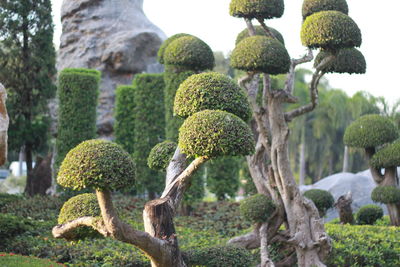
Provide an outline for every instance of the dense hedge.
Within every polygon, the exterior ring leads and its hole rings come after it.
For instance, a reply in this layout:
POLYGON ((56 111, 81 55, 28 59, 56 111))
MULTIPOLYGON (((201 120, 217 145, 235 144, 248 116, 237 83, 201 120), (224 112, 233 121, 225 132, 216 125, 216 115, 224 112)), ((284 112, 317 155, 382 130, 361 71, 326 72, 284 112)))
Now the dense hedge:
POLYGON ((80 190, 86 188, 92 188, 102 190, 116 190, 131 187, 135 181, 135 166, 129 154, 122 149, 119 145, 105 140, 89 140, 83 142, 69 151, 61 165, 58 175, 57 182, 61 185, 76 190, 80 190))
POLYGON ((321 48, 337 50, 343 48, 360 47, 362 39, 360 30, 355 22, 350 17, 339 11, 321 11, 307 17, 302 26, 301 33, 301 38, 303 45, 312 48, 321 48))
POLYGON ((380 206, 372 204, 370 204, 364 206, 360 208, 356 214, 356 220, 357 224, 364 225, 372 225, 379 219, 383 217, 383 210, 380 206))
MULTIPOLYGON (((358 50, 354 48, 345 48, 347 49, 342 49, 335 55, 335 59, 322 70, 328 73, 339 73, 358 74, 362 74, 366 72, 366 62, 364 57, 362 53, 358 50)), ((326 51, 320 51, 316 57, 314 63, 315 69, 326 57, 332 54, 326 51)))
POLYGON ((182 117, 189 117, 195 113, 206 109, 213 110, 223 110, 232 113, 246 121, 250 119, 251 115, 251 109, 244 90, 237 85, 232 79, 225 75, 214 72, 207 72, 205 73, 196 74, 191 76, 181 83, 176 93, 174 104, 174 113, 182 117))
POLYGON ((375 114, 371 114, 369 115, 365 115, 359 118, 348 126, 345 131, 344 136, 344 143, 349 146, 354 147, 367 148, 380 146, 386 143, 394 141, 398 137, 398 133, 396 128, 392 121, 385 117, 375 114))
MULTIPOLYGON (((250 35, 248 30, 247 28, 243 30, 237 35, 237 37, 235 42, 235 46, 236 45, 241 41, 246 38, 251 36, 250 35)), ((272 33, 276 39, 282 43, 284 46, 284 39, 281 33, 275 29, 271 27, 268 27, 268 28, 272 33)), ((268 36, 266 32, 262 26, 258 25, 257 25, 255 26, 254 27, 256 35, 255 33, 255 35, 268 36)))
POLYGON ((165 87, 163 74, 137 74, 133 80, 134 92, 134 101, 135 105, 134 112, 135 125, 134 146, 134 150, 133 157, 136 165, 137 189, 144 188, 152 195, 156 192, 160 192, 164 186, 164 178, 162 174, 149 168, 147 164, 147 159, 151 150, 156 144, 165 139, 165 126, 164 87, 165 87))
POLYGON ((179 146, 183 152, 190 156, 206 156, 210 157, 223 156, 248 155, 254 152, 254 139, 251 131, 249 127, 245 122, 235 115, 224 111, 205 110, 197 113, 186 119, 179 131, 179 146))
POLYGON ((245 199, 241 201, 240 206, 240 211, 243 217, 251 222, 256 223, 261 223, 266 222, 275 210, 275 205, 272 200, 265 195, 260 194, 256 194, 245 199))
POLYGON ((396 140, 396 141, 392 143, 387 145, 383 148, 376 152, 370 161, 370 165, 376 168, 387 168, 400 166, 400 140, 396 140))
POLYGON ((154 170, 165 170, 168 166, 171 159, 176 149, 177 145, 176 143, 168 140, 166 140, 154 146, 151 150, 148 157, 147 162, 149 167, 154 170))
POLYGON ((23 217, 15 216, 10 214, 4 213, 6 214, 0 213, 0 240, 3 240, 0 243, 0 249, 3 249, 6 244, 2 242, 8 242, 7 241, 8 239, 13 238, 27 231, 30 231, 34 229, 34 224, 32 220, 27 219, 23 217))
POLYGON ((312 189, 307 191, 302 195, 307 198, 313 201, 313 202, 317 208, 321 217, 325 216, 328 209, 332 208, 334 203, 334 199, 331 193, 325 190, 317 189, 312 189))
POLYGON ((223 200, 228 196, 234 198, 239 188, 240 183, 239 178, 240 162, 238 158, 234 157, 220 157, 207 162, 207 177, 206 184, 207 182, 207 187, 210 192, 215 194, 218 200, 223 200))
POLYGON ((249 19, 256 18, 266 19, 275 18, 279 18, 283 15, 284 9, 284 0, 232 0, 230 4, 230 15, 236 17, 251 18, 249 19))
POLYGON ((157 58, 159 62, 159 63, 164 64, 164 56, 165 50, 171 42, 181 37, 186 36, 191 36, 191 35, 184 33, 179 33, 174 35, 173 35, 164 41, 160 47, 157 54, 157 58))
POLYGON ((395 186, 379 186, 375 187, 371 194, 371 197, 374 202, 377 202, 387 204, 393 204, 400 203, 400 188, 399 188, 395 186))
POLYGON ((230 65, 234 68, 246 71, 253 71, 262 72, 270 74, 282 74, 288 72, 290 65, 290 58, 285 46, 277 40, 273 38, 264 36, 251 36, 241 41, 234 49, 231 55, 231 60, 230 65))
POLYGON ((133 139, 134 141, 135 125, 135 116, 134 112, 135 106, 134 98, 135 92, 135 87, 128 85, 122 85, 117 87, 116 91, 115 110, 115 122, 114 126, 115 142, 121 145, 129 154, 133 154, 134 150, 133 139))
POLYGON ((303 19, 313 14, 321 11, 325 11, 334 10, 339 11, 347 15, 349 10, 348 9, 347 1, 345 0, 304 0, 303 2, 302 9, 302 13, 303 19))
POLYGON ((80 143, 85 140, 96 138, 96 112, 99 90, 99 84, 101 75, 99 71, 86 69, 65 69, 59 74, 58 89, 59 106, 58 115, 58 129, 56 143, 56 155, 55 164, 58 168, 68 151, 80 143))

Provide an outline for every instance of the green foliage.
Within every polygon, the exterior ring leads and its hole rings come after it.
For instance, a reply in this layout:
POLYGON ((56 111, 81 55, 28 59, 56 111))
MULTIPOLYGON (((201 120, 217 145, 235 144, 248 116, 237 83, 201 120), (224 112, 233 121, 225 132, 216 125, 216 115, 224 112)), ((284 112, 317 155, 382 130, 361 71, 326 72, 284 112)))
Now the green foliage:
POLYGON ((332 239, 333 248, 326 263, 329 266, 375 266, 396 267, 400 265, 400 243, 398 242, 400 233, 399 227, 358 226, 326 224, 325 228, 328 234, 332 239))
POLYGON ((359 47, 361 44, 361 33, 356 23, 348 16, 338 11, 321 11, 307 17, 302 26, 301 33, 301 38, 303 45, 312 48, 320 48, 336 50, 344 48, 359 47))
POLYGON ((339 11, 347 15, 348 13, 348 8, 347 1, 345 0, 304 0, 303 3, 302 7, 302 11, 303 21, 307 17, 313 14, 321 11, 325 11, 334 10, 339 11))
MULTIPOLYGON (((10 238, 14 238, 16 236, 28 231, 32 230, 34 225, 32 221, 28 219, 26 219, 22 217, 18 217, 13 215, 0 213, 0 240, 2 240, 2 243, 10 238)), ((1 243, 0 248, 4 247, 1 243)))
POLYGON ((204 168, 202 165, 193 175, 191 179, 191 185, 186 191, 183 198, 182 205, 185 210, 189 215, 194 205, 202 201, 203 198, 205 194, 204 168))
POLYGON ((9 194, 5 193, 0 193, 0 210, 7 205, 7 204, 12 203, 19 200, 23 198, 22 196, 18 195, 9 194))
MULTIPOLYGON (((236 45, 241 41, 246 38, 251 36, 250 35, 248 29, 246 28, 239 33, 236 39, 235 44, 236 45)), ((268 27, 268 28, 272 33, 276 39, 282 43, 284 46, 284 39, 281 33, 275 29, 271 27, 268 27)), ((258 25, 254 26, 254 27, 256 35, 266 36, 268 37, 267 33, 262 26, 258 25)), ((271 37, 273 36, 268 36, 271 37)))
POLYGON ((245 93, 232 79, 225 75, 214 72, 208 72, 197 74, 191 76, 181 83, 176 93, 174 105, 174 113, 185 118, 190 116, 197 112, 207 109, 214 110, 223 110, 232 113, 246 121, 250 119, 251 115, 251 109, 245 93))
POLYGON ((210 47, 204 42, 200 39, 190 35, 178 37, 169 43, 164 52, 164 63, 167 65, 171 65, 178 66, 187 70, 193 70, 200 71, 214 68, 214 58, 213 53, 210 47))
POLYGON ((379 219, 383 217, 383 209, 379 206, 373 204, 369 204, 364 206, 360 208, 356 214, 356 218, 357 224, 363 225, 367 224, 368 225, 372 225, 379 219))
POLYGON ((198 112, 186 119, 179 131, 179 146, 183 152, 190 156, 206 156, 210 157, 223 156, 248 155, 254 152, 254 139, 251 131, 249 127, 245 122, 235 115, 224 111, 205 110, 205 111, 198 112))
POLYGON ((217 267, 226 266, 235 267, 252 266, 256 264, 256 260, 254 256, 246 249, 233 246, 219 246, 217 247, 210 247, 192 250, 187 251, 185 256, 187 257, 188 266, 198 266, 217 267))
POLYGON ((236 17, 254 19, 252 18, 263 19, 279 18, 283 15, 284 9, 284 0, 232 0, 230 4, 230 15, 236 17))
POLYGON ((68 152, 61 166, 58 174, 57 181, 60 185, 76 190, 80 190, 86 188, 92 188, 102 190, 116 190, 131 187, 135 181, 135 166, 128 153, 123 150, 119 145, 105 140, 89 140, 83 142, 68 152))
POLYGON ((177 144, 168 140, 166 140, 154 146, 151 150, 148 157, 147 162, 149 167, 154 170, 165 170, 168 166, 169 163, 171 159, 172 158, 177 146, 177 144))
POLYGON ((264 36, 251 36, 243 40, 236 46, 231 55, 231 66, 237 69, 248 71, 253 71, 262 72, 270 74, 282 74, 288 72, 290 64, 290 58, 286 49, 281 42, 273 38, 264 36))
POLYGON ((370 115, 365 115, 359 118, 348 126, 344 134, 344 143, 349 146, 355 147, 366 148, 373 148, 395 140, 398 136, 397 130, 395 126, 390 119, 384 117, 376 114, 372 114, 370 115))
POLYGON ((327 210, 333 207, 334 201, 334 199, 331 193, 325 190, 317 189, 313 189, 306 191, 303 195, 307 198, 313 201, 319 212, 320 216, 325 216, 327 210))
POLYGON ((218 200, 224 200, 228 196, 234 198, 239 188, 239 174, 240 162, 237 158, 233 157, 223 157, 221 158, 217 158, 212 160, 207 163, 207 187, 209 191, 215 194, 218 200))
POLYGON ((96 134, 96 110, 100 78, 101 73, 95 70, 83 69, 64 69, 59 76, 59 83, 58 94, 59 100, 58 127, 58 131, 56 143, 56 151, 57 149, 55 163, 58 168, 68 152, 68 151, 83 141, 95 138, 96 134))
POLYGON ((387 145, 383 148, 376 152, 373 156, 370 161, 370 165, 373 167, 378 168, 387 168, 400 166, 400 140, 396 140, 396 141, 392 143, 387 145))
POLYGON ((165 50, 171 42, 172 42, 177 39, 181 37, 187 36, 191 36, 191 35, 184 33, 181 33, 173 35, 164 41, 160 47, 157 54, 157 58, 159 62, 159 63, 164 64, 164 56, 165 50))
POLYGON ((54 262, 47 259, 40 259, 35 257, 18 255, 12 253, 8 254, 0 253, 0 264, 1 266, 12 267, 48 267, 61 266, 65 266, 65 265, 54 262))
POLYGON ((260 194, 256 194, 245 199, 241 201, 240 206, 240 210, 241 214, 245 219, 250 221, 254 223, 261 223, 266 222, 275 210, 275 205, 271 199, 264 195, 260 194))
MULTIPOLYGON (((366 72, 366 62, 364 57, 362 53, 358 50, 354 48, 343 49, 339 50, 335 56, 335 59, 322 70, 328 73, 339 73, 358 74, 362 74, 366 72)), ((330 55, 329 51, 320 51, 316 57, 314 63, 315 69, 324 59, 330 55)))
POLYGON ((377 202, 387 204, 393 204, 400 203, 400 188, 399 188, 395 186, 379 186, 375 187, 371 194, 371 197, 374 202, 377 202))
POLYGON ((134 114, 135 106, 134 96, 135 94, 135 87, 127 85, 122 85, 117 87, 116 91, 115 110, 115 121, 114 128, 115 138, 115 142, 121 145, 129 154, 133 154, 134 150, 134 146, 133 141, 134 141, 135 125, 135 112, 134 114))
POLYGON ((135 122, 134 139, 134 150, 133 157, 136 165, 137 189, 143 188, 147 190, 151 196, 155 192, 160 192, 164 187, 164 178, 162 174, 149 168, 147 164, 147 159, 151 150, 156 144, 165 139, 165 127, 164 86, 165 88, 163 74, 137 74, 134 79, 133 84, 134 88, 134 100, 135 104, 134 113, 135 122))

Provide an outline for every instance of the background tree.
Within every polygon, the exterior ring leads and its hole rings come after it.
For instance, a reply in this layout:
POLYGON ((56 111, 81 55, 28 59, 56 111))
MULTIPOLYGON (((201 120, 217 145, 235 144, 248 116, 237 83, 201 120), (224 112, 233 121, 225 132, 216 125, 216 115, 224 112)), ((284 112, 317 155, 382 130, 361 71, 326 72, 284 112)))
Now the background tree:
POLYGON ((217 200, 224 200, 229 197, 234 198, 239 188, 239 180, 240 158, 228 157, 226 158, 221 158, 210 161, 207 165, 207 176, 206 181, 208 190, 216 195, 217 200))
POLYGON ((48 137, 49 120, 47 102, 50 98, 54 97, 56 89, 53 80, 55 73, 55 52, 52 41, 53 35, 53 29, 50 0, 22 0, 0 1, 0 79, 8 90, 9 98, 7 105, 9 111, 10 121, 9 133, 13 138, 9 139, 10 150, 19 151, 23 148, 27 166, 27 184, 25 192, 31 195, 36 194, 33 189, 34 179, 32 175, 32 168, 33 154, 46 144, 48 137))

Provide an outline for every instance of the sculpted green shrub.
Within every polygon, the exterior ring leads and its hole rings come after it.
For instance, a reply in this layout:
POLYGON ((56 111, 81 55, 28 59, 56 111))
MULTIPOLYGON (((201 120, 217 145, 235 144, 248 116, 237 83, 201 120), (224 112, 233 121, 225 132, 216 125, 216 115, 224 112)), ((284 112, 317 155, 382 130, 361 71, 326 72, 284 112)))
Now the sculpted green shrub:
MULTIPOLYGON (((366 62, 364 57, 362 53, 358 50, 354 48, 343 49, 339 50, 337 54, 335 55, 335 59, 322 70, 328 73, 339 73, 358 74, 362 74, 366 72, 366 62)), ((314 66, 315 68, 327 57, 332 54, 327 51, 320 51, 317 55, 314 62, 314 66)))
POLYGON ((68 152, 61 166, 58 174, 57 181, 60 185, 76 190, 80 190, 86 188, 90 188, 102 190, 117 190, 131 187, 135 181, 135 166, 129 154, 122 149, 119 145, 105 140, 89 140, 83 142, 68 152))
POLYGON ((302 44, 311 48, 320 48, 337 50, 344 48, 359 47, 361 44, 361 32, 357 25, 350 17, 339 11, 320 11, 322 12, 315 13, 307 17, 302 26, 301 35, 302 44))
POLYGON ((176 143, 168 140, 166 140, 154 146, 151 150, 148 157, 147 162, 149 167, 154 170, 164 170, 167 168, 170 161, 176 149, 177 145, 176 143))
POLYGON ((236 46, 231 55, 231 66, 237 69, 248 71, 253 71, 262 72, 270 74, 282 74, 288 72, 290 64, 290 58, 286 49, 281 42, 273 38, 264 36, 251 36, 243 40, 236 46))
POLYGON ((174 113, 185 118, 190 116, 197 112, 207 109, 212 110, 223 110, 232 113, 246 121, 251 117, 251 110, 245 92, 232 79, 225 75, 214 72, 207 72, 205 73, 195 74, 186 79, 179 87, 176 93, 174 105, 174 113))
POLYGON ((263 19, 278 18, 282 16, 284 11, 284 0, 232 0, 230 4, 230 14, 231 16, 247 18, 258 18, 263 19))
POLYGON ((400 140, 396 140, 396 141, 392 143, 387 145, 383 148, 376 152, 373 156, 370 161, 370 165, 376 168, 384 168, 395 167, 400 166, 400 140))
POLYGON ((376 187, 375 187, 371 194, 371 197, 374 202, 377 202, 385 204, 393 204, 400 203, 400 189, 395 186, 378 186, 376 187))
POLYGON ((370 205, 366 205, 360 208, 356 214, 356 218, 357 224, 363 225, 367 224, 368 225, 372 225, 379 219, 383 217, 383 209, 379 206, 371 204, 370 205))
MULTIPOLYGON (((239 33, 236 39, 235 44, 236 45, 241 41, 246 38, 251 36, 250 35, 248 29, 246 28, 239 33)), ((272 33, 276 39, 282 43, 284 46, 284 39, 281 33, 275 29, 271 27, 268 27, 268 28, 272 33)), ((254 35, 268 36, 266 32, 263 28, 262 26, 258 25, 256 26, 254 26, 255 32, 256 34, 254 35)))
POLYGON ((306 191, 303 195, 307 198, 313 201, 319 212, 320 216, 325 216, 327 210, 333 207, 334 201, 334 199, 331 193, 325 190, 317 189, 313 189, 306 191))
POLYGON ((183 33, 179 33, 174 35, 173 35, 164 41, 160 47, 157 54, 157 58, 159 62, 159 63, 164 64, 164 56, 165 50, 171 42, 181 37, 186 36, 192 36, 189 34, 183 33))
POLYGON ((260 194, 256 194, 245 199, 240 203, 240 210, 241 214, 245 219, 250 221, 254 223, 261 223, 266 222, 275 210, 275 205, 271 199, 264 195, 260 194))
POLYGON ((304 0, 303 2, 302 9, 302 13, 303 19, 313 14, 321 11, 325 11, 334 10, 339 11, 347 15, 349 10, 348 9, 347 1, 345 0, 304 0))

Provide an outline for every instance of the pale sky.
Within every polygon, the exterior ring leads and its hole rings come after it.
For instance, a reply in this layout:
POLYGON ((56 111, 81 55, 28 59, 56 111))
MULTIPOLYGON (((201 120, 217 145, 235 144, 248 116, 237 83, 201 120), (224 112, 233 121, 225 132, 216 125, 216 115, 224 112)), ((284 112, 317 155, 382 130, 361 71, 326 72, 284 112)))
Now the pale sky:
MULTIPOLYGON (((400 38, 399 30, 400 24, 400 1, 394 0, 383 0, 379 1, 365 0, 347 0, 349 7, 349 15, 358 25, 362 33, 363 43, 359 49, 365 56, 367 63, 367 73, 363 75, 331 74, 326 75, 332 87, 341 89, 351 95, 360 90, 365 90, 376 96, 383 96, 392 103, 400 97, 400 86, 398 82, 400 74, 396 63, 400 62, 399 42, 400 38)), ((228 53, 233 50, 236 37, 239 32, 245 28, 244 20, 229 16, 229 0, 144 0, 144 11, 149 19, 169 36, 178 33, 188 33, 196 36, 208 43, 213 50, 228 53)), ((282 18, 266 21, 267 25, 275 28, 281 32, 285 39, 285 43, 291 57, 300 57, 307 49, 301 45, 300 37, 302 0, 285 0, 285 12, 282 18)), ((54 21, 56 28, 54 40, 58 46, 61 29, 59 16, 62 0, 53 0, 54 21)), ((305 67, 311 68, 310 64, 305 67)))

